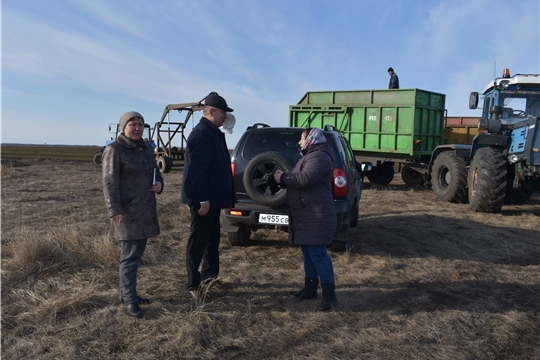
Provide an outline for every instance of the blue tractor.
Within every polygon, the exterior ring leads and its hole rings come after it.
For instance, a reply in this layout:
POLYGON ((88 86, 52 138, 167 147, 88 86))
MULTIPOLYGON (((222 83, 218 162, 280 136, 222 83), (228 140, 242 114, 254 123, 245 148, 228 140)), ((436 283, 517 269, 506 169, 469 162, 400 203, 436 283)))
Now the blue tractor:
MULTIPOLYGON (((478 124, 479 134, 475 136, 471 145, 448 144, 437 147, 433 152, 429 172, 434 193, 440 200, 469 203, 472 210, 478 212, 500 212, 503 204, 524 204, 534 192, 540 188, 540 76, 536 74, 518 74, 511 77, 509 69, 505 69, 502 76, 489 83, 483 91, 483 112, 478 124)), ((471 92, 468 106, 472 109, 478 108, 479 92, 471 92)))

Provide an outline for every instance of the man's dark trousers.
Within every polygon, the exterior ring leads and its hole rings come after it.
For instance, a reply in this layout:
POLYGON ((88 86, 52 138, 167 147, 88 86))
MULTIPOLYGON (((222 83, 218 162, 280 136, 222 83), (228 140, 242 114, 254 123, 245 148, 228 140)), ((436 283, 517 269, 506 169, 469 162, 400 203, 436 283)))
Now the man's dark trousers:
POLYGON ((190 206, 190 210, 192 219, 191 226, 191 234, 188 240, 186 255, 186 259, 188 280, 187 290, 197 290, 202 282, 207 279, 216 278, 219 274, 219 255, 220 233, 220 223, 219 218, 222 210, 218 208, 210 208, 208 212, 205 216, 200 216, 197 212, 199 207, 190 206), (199 269, 202 260, 203 264, 200 274, 199 269))

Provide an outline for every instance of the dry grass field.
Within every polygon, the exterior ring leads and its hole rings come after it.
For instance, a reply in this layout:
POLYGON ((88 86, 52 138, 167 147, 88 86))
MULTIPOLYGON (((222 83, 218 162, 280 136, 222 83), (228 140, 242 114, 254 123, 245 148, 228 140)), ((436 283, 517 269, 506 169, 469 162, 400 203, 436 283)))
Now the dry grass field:
POLYGON ((152 298, 153 304, 142 307, 147 316, 140 321, 127 317, 117 299, 119 248, 110 237, 100 178, 102 170, 87 162, 3 158, 1 172, 2 209, 1 220, 1 344, 2 358, 9 359, 453 359, 540 359, 540 197, 537 193, 525 206, 504 206, 501 214, 474 214, 466 205, 437 202, 429 188, 408 188, 399 179, 383 189, 366 186, 363 194, 359 227, 353 230, 351 252, 333 253, 339 309, 324 313, 314 311, 320 300, 299 300, 287 294, 303 283, 301 250, 287 245, 285 233, 257 232, 251 247, 231 247, 223 234, 221 248, 221 278, 235 287, 229 292, 210 289, 211 302, 195 303, 186 293, 185 247, 189 231, 189 211, 179 203, 181 168, 165 175, 165 191, 158 199, 162 235, 150 240, 139 271, 139 294, 152 298))

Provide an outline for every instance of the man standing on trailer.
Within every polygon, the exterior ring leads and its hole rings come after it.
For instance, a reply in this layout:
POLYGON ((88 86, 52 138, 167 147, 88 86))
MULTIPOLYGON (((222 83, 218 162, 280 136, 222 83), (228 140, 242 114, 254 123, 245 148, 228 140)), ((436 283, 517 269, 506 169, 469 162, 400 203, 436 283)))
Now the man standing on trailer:
POLYGON ((392 67, 388 68, 388 73, 390 76, 389 89, 399 89, 399 79, 397 75, 394 71, 392 67))

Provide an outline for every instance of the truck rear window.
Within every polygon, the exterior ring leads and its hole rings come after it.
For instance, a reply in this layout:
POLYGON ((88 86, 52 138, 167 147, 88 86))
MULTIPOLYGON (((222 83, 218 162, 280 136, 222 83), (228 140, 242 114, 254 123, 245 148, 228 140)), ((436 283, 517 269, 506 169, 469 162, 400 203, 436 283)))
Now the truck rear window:
POLYGON ((249 160, 260 153, 270 151, 275 151, 281 154, 290 160, 298 160, 299 156, 300 148, 298 144, 302 132, 302 128, 297 131, 261 131, 250 134, 246 141, 243 151, 243 157, 247 160, 249 160))

